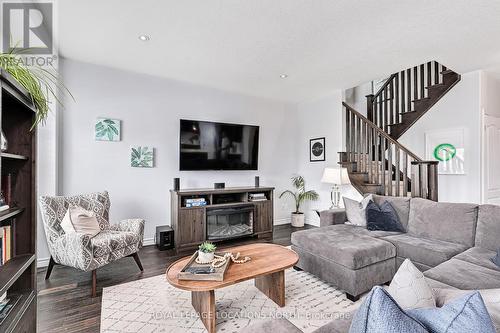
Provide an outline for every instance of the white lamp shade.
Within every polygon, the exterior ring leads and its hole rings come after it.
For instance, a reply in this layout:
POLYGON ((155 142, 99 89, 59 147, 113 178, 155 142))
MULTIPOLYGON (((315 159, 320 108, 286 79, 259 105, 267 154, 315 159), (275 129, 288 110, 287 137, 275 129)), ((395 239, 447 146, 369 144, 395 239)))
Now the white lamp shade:
POLYGON ((347 170, 346 168, 337 168, 331 167, 329 168, 325 168, 323 174, 321 181, 321 182, 325 183, 341 185, 348 184, 350 184, 350 181, 347 170))

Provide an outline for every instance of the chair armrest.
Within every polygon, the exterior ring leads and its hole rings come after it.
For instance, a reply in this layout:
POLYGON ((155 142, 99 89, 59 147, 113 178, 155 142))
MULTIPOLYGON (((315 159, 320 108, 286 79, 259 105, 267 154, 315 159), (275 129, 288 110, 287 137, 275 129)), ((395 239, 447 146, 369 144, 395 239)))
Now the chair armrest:
POLYGON ((142 239, 144 232, 144 230, 145 220, 141 219, 127 219, 121 221, 116 225, 111 226, 111 229, 120 231, 131 232, 141 236, 141 240, 142 239))
POLYGON ((338 208, 340 209, 335 209, 325 210, 320 212, 320 227, 331 225, 340 224, 344 224, 347 220, 345 209, 342 209, 338 208))
POLYGON ((91 239, 91 235, 79 233, 68 233, 60 236, 52 243, 53 253, 51 253, 55 262, 64 265, 80 269, 86 271, 92 259, 91 239))

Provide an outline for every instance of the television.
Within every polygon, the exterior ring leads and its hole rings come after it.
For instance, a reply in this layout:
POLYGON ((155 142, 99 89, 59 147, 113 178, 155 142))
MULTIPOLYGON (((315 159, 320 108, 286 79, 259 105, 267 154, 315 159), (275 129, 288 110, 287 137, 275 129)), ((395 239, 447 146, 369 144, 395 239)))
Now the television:
POLYGON ((182 171, 205 170, 257 170, 258 164, 259 126, 236 124, 222 123, 205 121, 180 119, 180 150, 179 169, 182 171))

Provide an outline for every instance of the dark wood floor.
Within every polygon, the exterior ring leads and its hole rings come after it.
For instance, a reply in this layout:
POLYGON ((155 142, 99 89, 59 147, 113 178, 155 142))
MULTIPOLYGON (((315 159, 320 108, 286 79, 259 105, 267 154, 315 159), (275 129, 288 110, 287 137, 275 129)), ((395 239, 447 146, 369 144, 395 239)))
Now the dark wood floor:
MULTIPOLYGON (((187 255, 175 256, 166 251, 158 251, 155 246, 146 246, 139 253, 145 272, 140 272, 132 258, 124 258, 97 270, 97 297, 91 299, 91 274, 67 267, 55 266, 49 280, 45 280, 45 268, 38 270, 38 332, 99 332, 102 288, 149 277, 164 274, 167 266, 180 257, 187 255)), ((291 233, 303 228, 294 228, 289 225, 275 226, 272 242, 286 246, 290 245, 290 239, 291 233)), ((255 239, 225 243, 225 246, 239 245, 258 241, 255 239)))

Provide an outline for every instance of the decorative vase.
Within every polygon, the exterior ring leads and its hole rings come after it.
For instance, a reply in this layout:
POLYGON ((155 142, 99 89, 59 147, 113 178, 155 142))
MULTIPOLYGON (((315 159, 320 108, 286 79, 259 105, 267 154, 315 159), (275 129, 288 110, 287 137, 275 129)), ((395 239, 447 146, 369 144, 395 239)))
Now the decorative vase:
POLYGON ((8 143, 6 139, 6 137, 2 129, 1 131, 0 146, 0 150, 3 152, 7 151, 8 147, 8 143))
POLYGON ((303 213, 292 213, 291 218, 291 223, 292 227, 303 227, 304 225, 304 223, 305 217, 303 213))
POLYGON ((198 251, 198 258, 200 262, 204 263, 208 263, 213 261, 214 259, 214 252, 210 252, 208 253, 200 251, 198 251))

